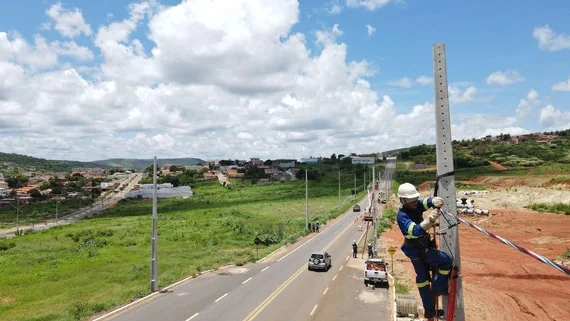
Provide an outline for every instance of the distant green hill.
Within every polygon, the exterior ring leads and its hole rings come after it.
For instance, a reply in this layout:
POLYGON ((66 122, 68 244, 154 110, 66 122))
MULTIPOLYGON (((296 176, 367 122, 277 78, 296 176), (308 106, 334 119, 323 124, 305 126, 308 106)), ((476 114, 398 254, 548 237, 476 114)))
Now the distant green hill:
POLYGON ((11 173, 21 171, 39 171, 62 172, 70 171, 72 168, 83 167, 87 168, 92 167, 100 167, 102 166, 91 162, 85 162, 61 160, 50 160, 11 153, 12 154, 0 152, 0 172, 11 173))
MULTIPOLYGON (((48 160, 43 158, 39 158, 11 153, 12 154, 0 152, 0 172, 7 174, 28 171, 53 172, 67 172, 75 168, 120 168, 143 169, 153 164, 153 159, 126 159, 120 158, 114 159, 100 160, 92 162, 87 162, 60 160, 48 160)), ((172 159, 157 159, 157 165, 160 166, 165 164, 182 165, 188 165, 205 164, 205 161, 197 158, 176 158, 172 159)))
MULTIPOLYGON (((153 164, 153 159, 131 159, 117 158, 115 159, 111 159, 94 161, 95 164, 99 164, 99 167, 125 168, 144 169, 153 164)), ((179 158, 165 159, 157 158, 157 166, 161 166, 165 164, 181 165, 190 165, 205 164, 206 161, 196 158, 179 158)))

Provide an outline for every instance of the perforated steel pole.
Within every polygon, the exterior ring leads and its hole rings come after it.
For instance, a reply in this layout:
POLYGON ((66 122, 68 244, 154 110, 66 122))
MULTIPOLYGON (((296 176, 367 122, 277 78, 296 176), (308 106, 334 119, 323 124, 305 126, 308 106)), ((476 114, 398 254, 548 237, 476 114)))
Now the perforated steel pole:
MULTIPOLYGON (((457 214, 456 207, 456 197, 455 180, 454 175, 450 174, 454 171, 450 116, 448 96, 448 88, 446 64, 445 51, 445 46, 442 42, 433 46, 433 53, 435 96, 435 116, 436 138, 437 168, 437 176, 447 175, 439 179, 438 186, 438 195, 444 199, 444 205, 443 209, 452 214, 455 219, 457 214)), ((460 274, 457 282, 454 321, 465 321, 462 287, 461 267, 459 237, 457 226, 446 229, 455 222, 448 221, 442 216, 439 221, 440 225, 440 230, 445 230, 445 234, 440 235, 439 245, 441 250, 451 255, 454 259, 453 264, 459 268, 460 274)), ((443 295, 443 310, 447 309, 448 298, 443 295)))

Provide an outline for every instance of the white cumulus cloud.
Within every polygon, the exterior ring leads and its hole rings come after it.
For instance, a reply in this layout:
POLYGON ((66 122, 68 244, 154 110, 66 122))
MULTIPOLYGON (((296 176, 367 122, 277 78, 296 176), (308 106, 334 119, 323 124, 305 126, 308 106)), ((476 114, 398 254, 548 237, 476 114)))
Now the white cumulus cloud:
POLYGON ((367 24, 366 26, 368 35, 371 36, 376 30, 376 28, 372 27, 373 26, 367 24))
POLYGON ((560 82, 553 85, 552 90, 557 91, 570 91, 570 78, 566 81, 560 82))
POLYGON ((551 29, 549 25, 545 25, 540 27, 535 27, 533 34, 534 38, 536 38, 540 49, 553 52, 565 49, 570 49, 570 36, 563 34, 557 34, 553 31, 551 29))
POLYGON ((413 86, 413 82, 407 77, 405 77, 398 80, 390 82, 391 85, 393 86, 397 86, 407 88, 409 88, 413 86))
MULTIPOLYGON (((367 153, 435 142, 434 109, 431 96, 424 101, 404 103, 374 89, 376 66, 367 60, 353 60, 339 24, 319 29, 312 33, 299 32, 300 9, 298 0, 262 1, 238 0, 187 0, 171 6, 163 6, 155 1, 137 1, 125 7, 125 12, 116 12, 81 42, 48 40, 40 34, 27 38, 14 32, 0 32, 0 150, 52 159, 90 160, 115 158, 185 157, 247 159, 251 157, 270 158, 296 158, 354 152, 367 153), (95 59, 90 47, 96 47, 102 59, 95 59), (412 133, 397 128, 415 128, 412 133)), ((488 131, 520 130, 510 118, 492 116, 480 121, 476 134, 488 131)), ((455 102, 477 101, 476 88, 468 84, 454 84, 450 89, 450 101, 455 102)), ((409 87, 433 82, 430 76, 399 79, 398 84, 409 87)), ((469 135, 467 120, 454 121, 453 135, 469 135)), ((358 4, 379 4, 383 1, 357 1, 358 4)))
POLYGON ((526 98, 521 99, 517 107, 516 112, 517 118, 520 119, 525 117, 530 114, 531 111, 533 107, 539 105, 541 102, 539 98, 539 95, 537 91, 533 89, 531 89, 528 93, 526 98))
POLYGON ((557 130, 568 129, 570 126, 570 112, 564 112, 559 109, 555 108, 553 105, 549 104, 540 111, 539 122, 541 126, 548 130, 557 130))
POLYGON ((473 86, 469 86, 464 90, 457 86, 449 86, 448 90, 449 100, 450 103, 456 103, 456 104, 472 102, 477 100, 476 96, 477 88, 473 86))
POLYGON ((354 8, 363 7, 370 11, 373 11, 378 9, 388 4, 392 0, 346 0, 346 6, 354 8))
POLYGON ((516 71, 512 70, 508 70, 504 72, 502 71, 497 71, 490 74, 486 79, 486 83, 490 85, 499 85, 503 86, 508 85, 515 83, 524 81, 526 79, 516 71))
MULTIPOLYGON (((87 36, 92 34, 92 31, 89 25, 85 22, 81 11, 76 8, 69 10, 64 9, 61 3, 56 3, 49 8, 45 13, 53 20, 55 24, 54 28, 62 35, 66 37, 71 38, 78 36, 82 34, 87 35, 87 36)), ((45 25, 49 26, 50 24, 45 25)))
POLYGON ((427 85, 433 83, 433 77, 430 77, 422 75, 416 79, 416 82, 421 85, 427 85))

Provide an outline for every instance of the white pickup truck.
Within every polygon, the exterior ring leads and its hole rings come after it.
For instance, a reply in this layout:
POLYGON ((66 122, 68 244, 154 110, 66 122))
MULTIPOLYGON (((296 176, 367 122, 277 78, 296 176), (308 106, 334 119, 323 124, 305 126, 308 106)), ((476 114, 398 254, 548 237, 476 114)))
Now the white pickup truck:
POLYGON ((389 286, 387 274, 387 263, 385 263, 383 259, 379 258, 371 258, 366 260, 365 264, 364 279, 364 283, 366 287, 370 284, 375 288, 378 285, 382 285, 388 288, 389 286))

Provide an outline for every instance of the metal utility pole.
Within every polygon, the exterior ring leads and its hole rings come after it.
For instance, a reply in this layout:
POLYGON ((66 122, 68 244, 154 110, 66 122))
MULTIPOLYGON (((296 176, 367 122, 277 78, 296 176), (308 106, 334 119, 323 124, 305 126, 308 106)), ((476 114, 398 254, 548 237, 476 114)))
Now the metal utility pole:
POLYGON ((153 191, 152 214, 152 242, 151 273, 151 292, 155 292, 158 290, 157 267, 157 188, 156 165, 156 156, 154 156, 153 169, 153 191))
MULTIPOLYGON (((457 221, 455 179, 453 173, 454 169, 448 94, 447 72, 446 67, 445 46, 442 42, 433 46, 433 55, 435 94, 436 145, 437 161, 437 177, 441 177, 437 182, 438 195, 444 199, 444 210, 452 215, 457 221)), ((456 222, 451 222, 442 217, 439 219, 440 226, 440 230, 445 230, 445 234, 440 235, 440 249, 452 256, 454 260, 453 264, 459 268, 459 276, 457 280, 456 295, 454 314, 454 321, 465 321, 461 269, 460 250, 458 230, 457 226, 449 228, 449 226, 456 222)), ((448 296, 443 296, 443 305, 445 311, 448 301, 448 296)))
POLYGON ((306 212, 305 210, 306 218, 306 228, 310 233, 309 229, 308 224, 308 215, 309 211, 308 204, 308 178, 307 169, 305 169, 305 179, 306 187, 305 185, 306 193, 306 212))
POLYGON ((339 216, 341 213, 341 173, 339 170, 338 175, 338 194, 339 212, 339 216))
POLYGON ((19 203, 20 205, 20 199, 18 198, 16 198, 17 203, 16 201, 17 208, 16 206, 17 211, 16 220, 17 230, 16 232, 18 236, 20 236, 19 223, 19 216, 20 208, 19 203))
POLYGON ((356 172, 354 175, 354 189, 353 196, 354 194, 354 198, 355 200, 357 196, 355 195, 357 195, 356 188, 356 172))
POLYGON ((372 170, 372 193, 371 197, 373 221, 374 240, 373 247, 373 253, 376 253, 377 233, 377 211, 376 202, 374 198, 375 192, 375 188, 374 188, 376 183, 375 178, 375 173, 374 171, 375 169, 373 165, 372 170))

